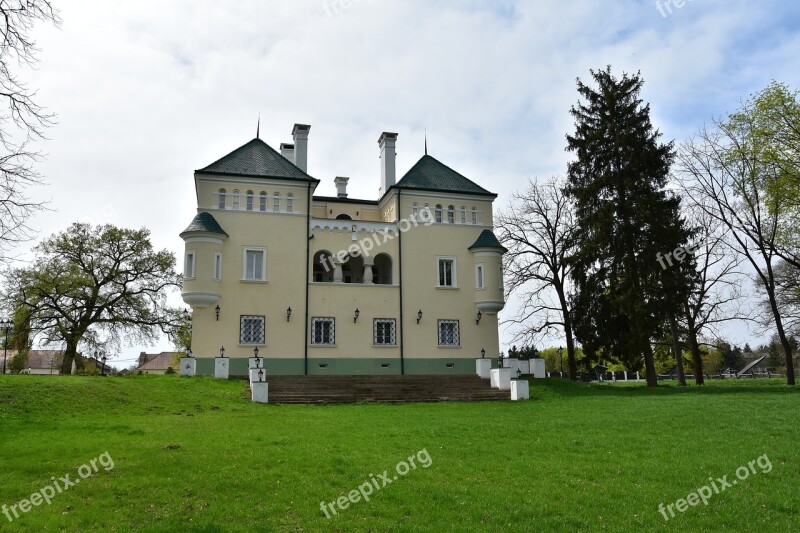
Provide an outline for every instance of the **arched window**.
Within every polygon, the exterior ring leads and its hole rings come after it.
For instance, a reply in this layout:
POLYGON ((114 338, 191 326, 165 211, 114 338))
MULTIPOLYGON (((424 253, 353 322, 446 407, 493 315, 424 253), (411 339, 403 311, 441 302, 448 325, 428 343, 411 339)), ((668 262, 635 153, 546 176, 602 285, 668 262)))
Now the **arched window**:
POLYGON ((266 192, 262 191, 259 196, 259 210, 263 212, 266 211, 267 207, 267 196, 266 192))
POLYGON ((280 193, 276 192, 273 196, 273 211, 276 212, 280 212, 280 203, 281 197, 280 193))
POLYGON ((235 210, 239 210, 240 206, 240 193, 238 189, 234 189, 233 194, 233 204, 232 209, 235 210))
POLYGON ((253 209, 253 198, 254 196, 253 191, 247 191, 246 194, 246 210, 248 211, 252 211, 253 209))
POLYGON ((466 224, 467 222, 467 210, 465 206, 461 206, 460 211, 461 209, 461 224, 466 224))
POLYGON ((453 205, 449 205, 448 208, 447 213, 448 223, 450 224, 454 224, 455 222, 455 209, 453 205))
POLYGON ((287 195, 286 202, 286 212, 288 213, 292 213, 293 211, 293 202, 294 198, 292 193, 288 193, 287 195))
POLYGON ((332 261, 333 257, 331 253, 323 250, 316 253, 313 259, 313 282, 326 282, 328 283, 333 281, 334 266, 332 261))
POLYGON ((226 205, 226 189, 222 188, 223 189, 219 189, 218 196, 218 208, 221 209, 225 209, 226 205))
POLYGON ((344 283, 354 283, 359 284, 363 283, 364 263, 363 257, 359 254, 354 256, 348 256, 345 263, 342 266, 343 279, 344 283))
POLYGON ((442 218, 443 212, 441 204, 437 204, 435 208, 435 222, 438 223, 442 223, 442 218))
POLYGON ((412 216, 417 217, 419 212, 419 207, 418 203, 414 202, 412 206, 412 216))
POLYGON ((342 213, 336 216, 336 220, 352 220, 352 218, 350 215, 342 213))
POLYGON ((392 260, 390 256, 384 253, 380 253, 375 257, 373 269, 373 283, 391 285, 392 283, 392 260))
POLYGON ((478 213, 476 208, 472 206, 471 217, 471 223, 474 225, 478 224, 478 213))

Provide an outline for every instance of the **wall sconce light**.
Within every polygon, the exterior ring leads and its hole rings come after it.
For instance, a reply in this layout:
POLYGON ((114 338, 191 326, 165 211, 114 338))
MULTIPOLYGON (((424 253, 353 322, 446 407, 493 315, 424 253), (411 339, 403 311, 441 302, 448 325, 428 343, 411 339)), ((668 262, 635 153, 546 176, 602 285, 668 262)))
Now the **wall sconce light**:
POLYGON ((481 354, 481 355, 482 360, 485 356, 486 351, 483 347, 480 352, 481 354))
POLYGON ((360 314, 360 312, 358 308, 357 307, 354 313, 354 323, 356 323, 358 318, 359 318, 360 314))
POLYGON ((292 308, 290 307, 288 307, 286 313, 287 322, 289 322, 292 314, 292 308))
POLYGON ((258 366, 259 358, 259 351, 258 347, 255 347, 253 351, 257 366, 258 366))
POLYGON ((224 346, 221 346, 219 353, 220 353, 220 357, 223 358, 225 357, 225 350, 224 346))
POLYGON ((188 358, 192 358, 192 351, 190 347, 187 347, 186 350, 186 357, 188 358))
POLYGON ((417 314, 417 324, 419 324, 423 315, 423 313, 421 309, 420 309, 417 314))
POLYGON ((219 318, 221 309, 219 305, 216 305, 215 310, 216 321, 219 321, 219 318))
POLYGON ((498 368, 503 368, 503 362, 504 356, 503 352, 500 352, 498 359, 498 368))
POLYGON ((516 371, 517 377, 517 379, 521 379, 520 378, 522 374, 522 371, 518 368, 516 371))
POLYGON ((482 317, 482 312, 479 310, 476 317, 476 325, 478 325, 482 317))
POLYGON ((263 369, 259 369, 258 374, 259 382, 262 382, 263 380, 263 376, 264 374, 263 369))

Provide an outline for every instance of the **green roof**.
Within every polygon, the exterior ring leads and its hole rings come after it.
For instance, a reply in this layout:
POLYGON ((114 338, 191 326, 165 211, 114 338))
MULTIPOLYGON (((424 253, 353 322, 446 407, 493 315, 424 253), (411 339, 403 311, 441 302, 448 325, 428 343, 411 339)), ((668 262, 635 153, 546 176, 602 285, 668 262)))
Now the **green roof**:
POLYGON ((395 188, 472 194, 492 196, 496 197, 497 195, 486 190, 451 168, 445 165, 433 157, 426 154, 396 183, 395 188))
POLYGON ((491 230, 486 229, 481 232, 478 238, 468 249, 481 248, 494 248, 501 249, 505 252, 509 251, 499 242, 497 238, 491 230))
POLYGON ((214 233, 226 236, 227 238, 228 235, 221 227, 211 213, 205 212, 201 212, 196 215, 190 224, 180 235, 191 232, 197 232, 214 233))
POLYGON ((228 175, 254 177, 269 177, 318 182, 280 154, 259 138, 256 138, 226 155, 220 159, 195 172, 218 175, 228 175))

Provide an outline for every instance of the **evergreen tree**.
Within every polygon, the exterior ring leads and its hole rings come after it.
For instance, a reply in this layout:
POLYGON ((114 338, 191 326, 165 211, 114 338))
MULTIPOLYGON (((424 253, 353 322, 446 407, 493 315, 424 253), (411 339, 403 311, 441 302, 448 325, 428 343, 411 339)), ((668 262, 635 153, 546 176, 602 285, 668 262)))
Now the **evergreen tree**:
POLYGON ((591 72, 596 88, 577 81, 578 91, 583 100, 570 110, 577 124, 575 134, 567 137, 568 148, 578 158, 568 165, 568 192, 576 199, 577 250, 570 260, 573 265, 572 275, 576 289, 573 308, 576 336, 590 358, 601 349, 607 358, 619 361, 631 370, 639 370, 644 362, 649 387, 657 385, 651 340, 664 335, 664 325, 679 315, 688 295, 695 269, 691 254, 683 248, 690 236, 680 215, 680 199, 668 193, 665 188, 674 154, 673 143, 659 144, 660 133, 650 123, 649 108, 639 97, 643 81, 638 75, 615 78, 609 69, 591 72))

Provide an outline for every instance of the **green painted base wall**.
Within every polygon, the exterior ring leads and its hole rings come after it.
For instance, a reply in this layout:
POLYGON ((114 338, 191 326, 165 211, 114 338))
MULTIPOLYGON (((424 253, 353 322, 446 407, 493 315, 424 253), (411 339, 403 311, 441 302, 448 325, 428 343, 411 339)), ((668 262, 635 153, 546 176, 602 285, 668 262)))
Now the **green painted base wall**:
MULTIPOLYGON (((401 375, 401 367, 399 359, 372 359, 314 358, 308 360, 308 375, 401 375)), ((438 358, 436 359, 405 359, 403 372, 407 375, 471 375, 475 373, 475 360, 459 358, 438 358)), ((305 375, 303 359, 278 359, 264 358, 264 366, 266 375, 305 375)), ((230 358, 230 376, 248 376, 248 360, 243 358, 230 358)), ((199 375, 214 375, 214 358, 197 358, 196 368, 199 375)), ((496 360, 492 365, 496 368, 496 360)))

